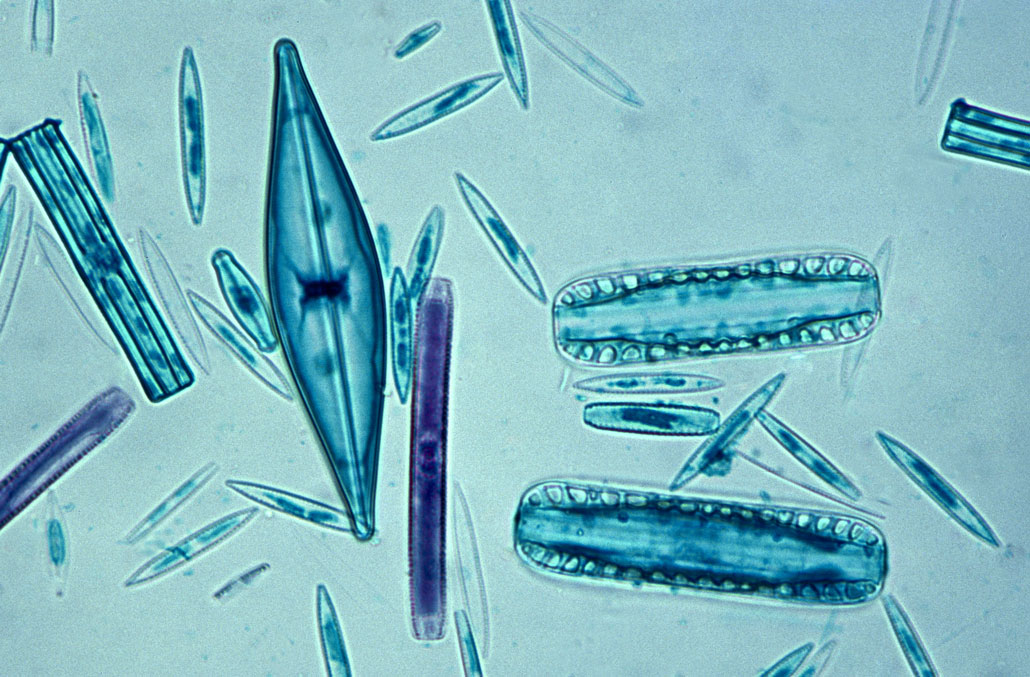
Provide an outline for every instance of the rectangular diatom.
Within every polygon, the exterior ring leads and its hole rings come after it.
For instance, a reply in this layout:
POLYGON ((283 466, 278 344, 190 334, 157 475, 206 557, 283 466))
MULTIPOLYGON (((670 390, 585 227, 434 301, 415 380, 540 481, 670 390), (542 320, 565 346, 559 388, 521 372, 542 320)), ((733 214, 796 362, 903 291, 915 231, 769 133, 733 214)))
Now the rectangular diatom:
POLYGON ((568 359, 595 366, 614 366, 692 358, 844 344, 864 338, 875 326, 881 313, 876 272, 868 262, 854 255, 830 252, 743 259, 721 263, 629 270, 578 278, 557 291, 553 306, 554 339, 559 353, 568 359))
POLYGON ((586 425, 600 429, 620 432, 656 435, 707 435, 719 428, 720 418, 717 411, 707 408, 688 405, 649 403, 615 402, 597 402, 586 405, 583 412, 583 420, 586 425))
POLYGON ((941 148, 946 151, 963 154, 982 159, 1006 164, 1024 169, 1030 169, 1030 121, 1008 116, 982 108, 970 105, 961 97, 952 103, 941 141, 941 148))
POLYGON ((555 480, 533 485, 522 496, 514 520, 514 547, 525 564, 541 572, 613 583, 645 584, 710 593, 818 605, 852 605, 874 600, 882 588, 887 571, 886 544, 877 527, 854 516, 776 505, 752 505, 698 497, 682 497, 613 487, 555 480))

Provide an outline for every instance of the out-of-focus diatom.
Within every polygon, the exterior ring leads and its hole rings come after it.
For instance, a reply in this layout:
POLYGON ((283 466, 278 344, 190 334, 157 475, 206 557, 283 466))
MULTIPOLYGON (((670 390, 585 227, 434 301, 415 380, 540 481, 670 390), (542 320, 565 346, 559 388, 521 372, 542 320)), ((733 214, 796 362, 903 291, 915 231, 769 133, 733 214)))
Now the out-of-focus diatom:
MULTIPOLYGON (((840 380, 845 402, 853 396, 857 378, 858 370, 870 341, 866 340, 848 344, 842 352, 840 380)), ((881 302, 890 278, 893 256, 893 238, 888 236, 879 247, 871 262, 873 267, 878 273, 881 302)))
POLYGON ((145 264, 156 293, 167 314, 170 322, 192 358, 205 374, 210 374, 209 355, 205 343, 177 279, 170 265, 157 243, 148 232, 140 228, 140 245, 145 264))
POLYGON ((854 605, 874 599, 882 588, 887 571, 886 545, 877 527, 854 516, 774 505, 751 505, 694 497, 684 497, 567 481, 549 481, 532 486, 523 494, 514 521, 514 547, 525 564, 541 572, 636 586, 651 584, 672 588, 817 605, 854 605))
POLYGON ((917 107, 923 105, 933 92, 944 69, 951 48, 953 33, 958 20, 958 14, 961 0, 931 0, 927 20, 919 48, 915 70, 914 100, 917 107))
POLYGON ((318 584, 317 589, 316 611, 321 647, 328 677, 350 677, 351 673, 342 630, 332 599, 324 584, 318 584))
POLYGON ((54 0, 33 0, 31 10, 31 28, 30 47, 31 51, 43 51, 48 55, 52 55, 55 38, 55 7, 54 0))
POLYGON ((964 99, 957 99, 952 103, 941 141, 941 148, 946 151, 962 154, 981 159, 1010 165, 1023 169, 1030 169, 1030 121, 1008 116, 982 108, 969 105, 964 99))
POLYGON ((194 225, 200 225, 203 217, 206 193, 206 171, 204 121, 204 114, 201 83, 192 48, 188 46, 183 49, 179 77, 179 102, 180 144, 182 173, 185 195, 190 215, 194 225))
POLYGON ((376 235, 375 239, 376 247, 379 252, 381 260, 381 267, 383 271, 391 270, 390 262, 391 258, 391 248, 390 231, 385 223, 378 223, 376 229, 376 235))
POLYGON ((490 634, 489 609, 478 544, 470 509, 460 483, 456 481, 454 485, 458 508, 453 522, 455 547, 458 566, 458 575, 464 608, 471 614, 480 635, 484 659, 489 656, 490 634))
POLYGON ((799 677, 818 677, 824 670, 836 648, 837 640, 830 640, 824 644, 813 654, 808 666, 799 674, 799 677))
POLYGON ((911 449, 896 439, 882 432, 877 432, 877 438, 890 458, 903 470, 914 483, 928 495, 953 519, 974 536, 995 547, 1001 546, 999 540, 987 522, 971 504, 945 479, 911 449))
MULTIPOLYGON (((0 271, 2 271, 13 227, 16 208, 17 194, 15 186, 9 185, 0 201, 0 271)), ((0 165, 0 172, 2 172, 2 165, 0 165)))
POLYGON ((353 533, 358 540, 369 540, 375 528, 375 499, 386 371, 386 312, 383 282, 370 229, 360 201, 306 77, 294 43, 280 39, 275 48, 276 78, 267 208, 267 256, 272 306, 277 329, 290 367, 351 516, 353 533))
POLYGON ((446 624, 445 546, 446 524, 446 456, 449 374, 453 319, 453 294, 450 279, 430 278, 417 316, 411 420, 409 510, 409 572, 413 634, 416 640, 437 640, 443 638, 446 624))
POLYGON ((719 414, 715 410, 695 406, 674 404, 620 402, 595 402, 585 406, 582 419, 587 426, 610 431, 658 435, 706 435, 715 431, 719 425, 719 414))
POLYGON ((885 595, 881 601, 898 643, 908 663, 912 673, 916 677, 935 677, 937 673, 927 651, 904 609, 894 595, 885 595))
POLYGON ((88 178, 61 132, 57 120, 47 120, 11 140, 8 144, 59 235, 77 270, 125 352, 148 398, 153 402, 163 401, 194 383, 194 376, 143 283, 88 178))
POLYGON ((630 85, 613 70, 567 33, 552 23, 537 15, 523 10, 520 15, 532 34, 549 50, 563 62, 604 92, 623 102, 636 107, 643 107, 643 101, 630 85))
POLYGON ((527 72, 513 11, 509 0, 486 0, 500 57, 509 83, 524 109, 528 109, 529 101, 527 72))
MULTIPOLYGON (((32 232, 31 225, 33 221, 31 206, 25 219, 26 225, 24 236, 19 236, 16 241, 16 248, 11 254, 17 261, 12 272, 11 266, 6 267, 7 273, 0 276, 0 333, 2 333, 7 321, 21 275, 26 255, 28 250, 30 237, 32 232)), ((3 273, 3 267, 4 259, 0 258, 0 273, 3 273)))
POLYGON ((344 532, 351 532, 348 514, 338 508, 322 502, 281 489, 256 483, 238 480, 226 480, 225 485, 247 498, 263 506, 306 521, 316 525, 344 532))
POLYGON ((774 439, 799 462, 827 484, 855 502, 861 498, 861 492, 834 464, 798 434, 779 419, 766 410, 759 410, 756 415, 758 421, 774 439))
POLYGON ((655 394, 675 394, 704 392, 721 388, 725 385, 723 381, 717 378, 705 375, 676 372, 647 373, 638 372, 636 373, 626 373, 615 376, 604 375, 581 380, 572 384, 573 388, 586 391, 600 393, 655 394))
POLYGON ((482 677, 483 673, 473 633, 467 615, 464 610, 457 610, 454 614, 455 627, 458 635, 458 641, 465 677, 482 677))
POLYGON ((394 53, 395 58, 402 59, 424 46, 438 34, 442 29, 442 24, 438 21, 434 20, 410 32, 401 42, 396 49, 394 53))
POLYGON ((222 295, 234 317, 262 352, 269 353, 277 349, 278 343, 271 324, 267 305, 258 285, 230 251, 225 249, 218 249, 212 254, 211 262, 216 274, 222 295))
POLYGON ((394 379, 401 404, 406 403, 411 385, 413 321, 412 314, 413 305, 410 298, 403 271, 399 267, 394 270, 391 282, 390 293, 390 315, 392 350, 392 360, 394 379))
POLYGON ((112 386, 94 398, 65 422, 60 428, 41 445, 24 459, 0 481, 0 529, 10 522, 37 497, 94 448, 106 440, 135 409, 135 404, 123 390, 112 386))
POLYGON ((757 413, 765 407, 777 392, 786 376, 782 372, 764 384, 745 399, 725 420, 716 432, 702 443, 687 460, 670 484, 670 490, 677 490, 700 473, 711 463, 730 450, 733 444, 746 432, 757 413))
POLYGON ((140 566, 126 581, 124 585, 129 587, 149 581, 171 572, 187 562, 191 562, 207 551, 236 533, 258 513, 258 508, 250 508, 228 514, 194 532, 174 545, 165 548, 163 553, 157 555, 140 566))
POLYGON ((527 255, 496 210, 479 189, 460 173, 456 173, 456 178, 463 200, 474 217, 504 260, 506 264, 526 289, 541 302, 546 303, 547 297, 540 279, 527 255))
POLYGON ((762 672, 758 677, 791 677, 804 661, 815 646, 811 641, 796 648, 776 661, 774 664, 762 672))
POLYGON ((278 395, 289 401, 294 400, 286 378, 270 359, 263 355, 252 351, 244 334, 239 330, 210 302, 192 290, 188 289, 187 295, 194 311, 208 330, 226 346, 231 354, 265 385, 278 395))
POLYGON ((211 462, 206 464, 192 475, 167 496, 141 520, 137 523, 123 539, 123 543, 130 545, 138 542, 152 531, 161 522, 189 500, 214 476, 218 469, 215 463, 211 462))
POLYGON ((372 132, 370 138, 375 141, 393 138, 419 129, 458 111, 469 105, 486 94, 498 84, 503 76, 498 73, 488 73, 456 83, 402 110, 389 118, 372 132))
POLYGON ((555 342, 559 352, 568 359, 595 366, 609 366, 845 344, 865 337, 873 330, 880 315, 878 281, 872 265, 857 256, 835 253, 817 253, 739 260, 722 263, 631 270, 588 276, 571 281, 557 292, 553 308, 555 342))
POLYGON ((80 70, 78 74, 78 98, 80 118, 84 142, 87 150, 87 157, 94 177, 105 199, 109 202, 114 200, 115 192, 113 165, 106 131, 98 105, 99 98, 92 86, 85 71, 80 70))
POLYGON ((271 569, 269 563, 261 563, 236 577, 226 583, 213 593, 212 598, 220 602, 226 602, 241 591, 243 588, 248 587, 258 578, 264 573, 271 569))
POLYGON ((428 214, 416 238, 414 246, 408 258, 406 269, 406 276, 408 283, 408 292, 412 308, 417 309, 423 291, 427 282, 431 277, 442 239, 444 224, 444 211, 439 205, 435 205, 428 214))
POLYGON ((46 538, 48 559, 56 587, 56 596, 63 598, 69 562, 69 553, 67 531, 61 513, 61 508, 52 489, 48 494, 48 514, 46 524, 46 538))

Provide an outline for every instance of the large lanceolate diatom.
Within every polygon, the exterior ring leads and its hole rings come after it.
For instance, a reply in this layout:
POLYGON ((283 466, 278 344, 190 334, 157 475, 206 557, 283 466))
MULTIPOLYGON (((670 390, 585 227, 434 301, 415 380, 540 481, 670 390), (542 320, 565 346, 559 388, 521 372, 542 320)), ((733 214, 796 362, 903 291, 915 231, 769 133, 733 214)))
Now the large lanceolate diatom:
POLYGON ((871 333, 880 315, 879 285, 874 267, 857 256, 840 253, 814 253, 743 259, 713 264, 683 265, 621 271, 575 279, 557 292, 553 307, 554 335, 559 353, 572 360, 598 366, 613 366, 690 358, 844 344, 860 339, 871 333))
POLYGON ((549 481, 530 487, 521 498, 514 520, 514 548, 529 567, 546 573, 634 585, 655 584, 672 588, 819 605, 852 605, 870 601, 880 593, 887 571, 887 548, 882 534, 871 524, 854 516, 772 505, 747 505, 715 499, 666 495, 602 485, 549 481))

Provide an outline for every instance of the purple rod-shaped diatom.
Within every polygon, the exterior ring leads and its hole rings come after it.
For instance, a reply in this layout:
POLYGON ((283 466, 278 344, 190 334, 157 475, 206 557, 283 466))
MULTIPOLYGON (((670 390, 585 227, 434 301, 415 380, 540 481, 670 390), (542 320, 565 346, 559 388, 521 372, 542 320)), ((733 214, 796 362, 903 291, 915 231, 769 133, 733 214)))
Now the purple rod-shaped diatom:
POLYGON ((134 401, 120 388, 112 387, 98 395, 77 412, 41 445, 24 459, 0 481, 0 530, 13 519, 78 461, 111 435, 117 428, 135 409, 134 401))
POLYGON ((411 413, 409 535, 409 568, 413 634, 416 640, 438 640, 443 638, 446 621, 445 578, 445 465, 449 369, 453 316, 453 302, 451 281, 441 278, 432 278, 425 291, 418 312, 416 326, 414 384, 411 413))

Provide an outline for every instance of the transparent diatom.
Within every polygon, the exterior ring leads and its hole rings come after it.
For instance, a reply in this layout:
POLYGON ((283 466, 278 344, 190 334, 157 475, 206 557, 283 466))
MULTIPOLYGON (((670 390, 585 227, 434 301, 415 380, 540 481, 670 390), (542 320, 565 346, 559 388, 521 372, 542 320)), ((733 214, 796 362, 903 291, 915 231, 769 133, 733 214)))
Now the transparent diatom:
POLYGON ((261 352, 268 353, 275 351, 278 346, 278 341, 272 328, 267 304, 260 288, 232 252, 226 249, 218 249, 212 255, 211 260, 223 298, 237 321, 261 352))
POLYGON ((30 51, 42 51, 48 56, 52 55, 55 38, 55 0, 33 0, 30 13, 31 19, 30 36, 30 51))
POLYGON ((375 141, 388 139, 403 135, 431 124, 466 107, 486 94, 498 84, 503 76, 498 73, 488 73, 456 83, 406 108, 390 117, 371 133, 371 140, 375 141))
MULTIPOLYGON (((0 271, 2 271, 8 248, 13 227, 16 209, 17 197, 17 192, 14 185, 11 185, 4 191, 2 199, 0 199, 0 271)), ((0 164, 0 173, 2 173, 2 164, 0 164)), ((5 153, 6 149, 0 152, 5 153)))
POLYGON ((113 165, 106 129, 99 108, 99 98, 92 86, 86 73, 80 70, 78 74, 78 97, 81 126, 90 166, 102 194, 108 202, 113 201, 115 196, 113 165))
POLYGON ((657 435, 706 435, 715 431, 719 425, 720 417, 717 411, 702 407, 673 404, 619 402, 596 402, 586 405, 583 412, 583 420, 586 425, 600 429, 618 432, 657 435))
POLYGON ((454 614, 455 627, 458 635, 458 641, 465 677, 482 677, 483 673, 473 632, 467 616, 464 610, 457 610, 454 614))
POLYGON ((522 495, 514 520, 514 547, 524 563, 539 572, 597 582, 678 589, 750 599, 762 599, 813 605, 848 606, 870 601, 881 592, 887 572, 887 549, 882 535, 874 525, 854 516, 779 505, 752 505, 698 497, 684 497, 570 481, 553 480, 534 485, 522 495))
POLYGON ((203 217, 206 194, 206 169, 204 123, 204 113, 201 82, 192 48, 187 46, 183 50, 179 78, 179 104, 180 148, 183 184, 189 212, 194 225, 200 225, 203 217))
POLYGON ((952 103, 941 141, 942 150, 1030 170, 1030 121, 1008 116, 982 108, 970 105, 963 99, 957 99, 952 103))
POLYGON ((203 486, 211 479, 218 470, 218 466, 212 462, 206 464, 187 479, 168 495, 134 526, 123 539, 124 543, 129 545, 134 544, 141 540, 162 522, 166 518, 196 495, 203 486))
POLYGON ((431 277, 442 239, 444 224, 444 211, 439 205, 435 205, 425 219, 416 238, 415 243, 409 256, 406 267, 406 278, 408 282, 408 294, 411 301, 412 308, 417 309, 426 284, 431 277))
POLYGON ((877 275, 870 264, 857 256, 830 252, 743 259, 717 264, 705 264, 621 271, 576 279, 558 290, 553 303, 554 338, 558 353, 569 360, 592 366, 613 366, 846 344, 864 338, 873 330, 881 314, 877 275))
POLYGON ((489 13, 500 58, 510 86, 523 108, 527 109, 529 105, 528 82, 527 71, 513 11, 509 0, 485 0, 489 13))
POLYGON ((350 677, 351 672, 342 630, 332 599, 325 585, 320 583, 317 587, 316 600, 316 612, 319 635, 326 672, 329 677, 350 677))
MULTIPOLYGON (((845 402, 853 396, 859 373, 859 368, 863 362, 865 352, 870 343, 870 339, 847 345, 842 352, 839 379, 845 402)), ((881 244, 874 255, 871 262, 874 268, 878 272, 879 290, 881 297, 881 307, 883 303, 883 299, 891 273, 893 257, 893 237, 888 236, 881 244)))
POLYGON ((767 669, 760 673, 759 677, 792 677, 796 671, 808 656, 814 647, 813 642, 808 642, 794 649, 782 657, 767 669))
POLYGON ((477 538, 470 508, 461 484, 455 480, 454 484, 456 509, 452 522, 454 533, 454 547, 458 566, 457 577, 464 607, 480 637, 483 657, 488 657, 490 648, 490 622, 489 609, 477 538))
POLYGON ((825 669, 833 655, 837 644, 836 640, 830 640, 824 644, 813 654, 809 663, 804 670, 799 673, 798 677, 819 677, 825 669))
POLYGON ((263 506, 322 527, 344 532, 351 532, 349 520, 347 513, 329 504, 278 488, 247 481, 235 480, 226 480, 225 485, 250 500, 263 506))
POLYGON ((637 372, 633 373, 624 373, 616 376, 604 375, 573 382, 572 387, 581 390, 598 393, 655 394, 680 394, 704 392, 721 388, 726 384, 720 379, 706 375, 677 372, 664 372, 656 373, 637 372))
POLYGON ((880 599, 898 643, 904 655, 912 673, 916 677, 936 677, 936 671, 929 654, 902 606, 893 595, 887 595, 880 599))
MULTIPOLYGON (((32 209, 31 206, 25 219, 26 226, 24 234, 18 236, 15 240, 15 249, 10 252, 13 259, 16 259, 17 263, 4 266, 7 253, 6 249, 0 257, 0 333, 2 333, 7 323, 21 276, 32 232, 31 224, 33 223, 32 209)), ((6 149, 0 153, 4 153, 6 149)))
POLYGON ((442 24, 438 21, 434 20, 415 29, 408 34, 401 42, 395 50, 394 55, 396 59, 402 59, 425 46, 435 37, 439 34, 442 29, 442 24))
POLYGON ((916 106, 921 106, 926 102, 934 91, 946 64, 953 40, 954 29, 957 23, 961 0, 931 0, 926 23, 919 47, 915 69, 914 99, 916 106))

